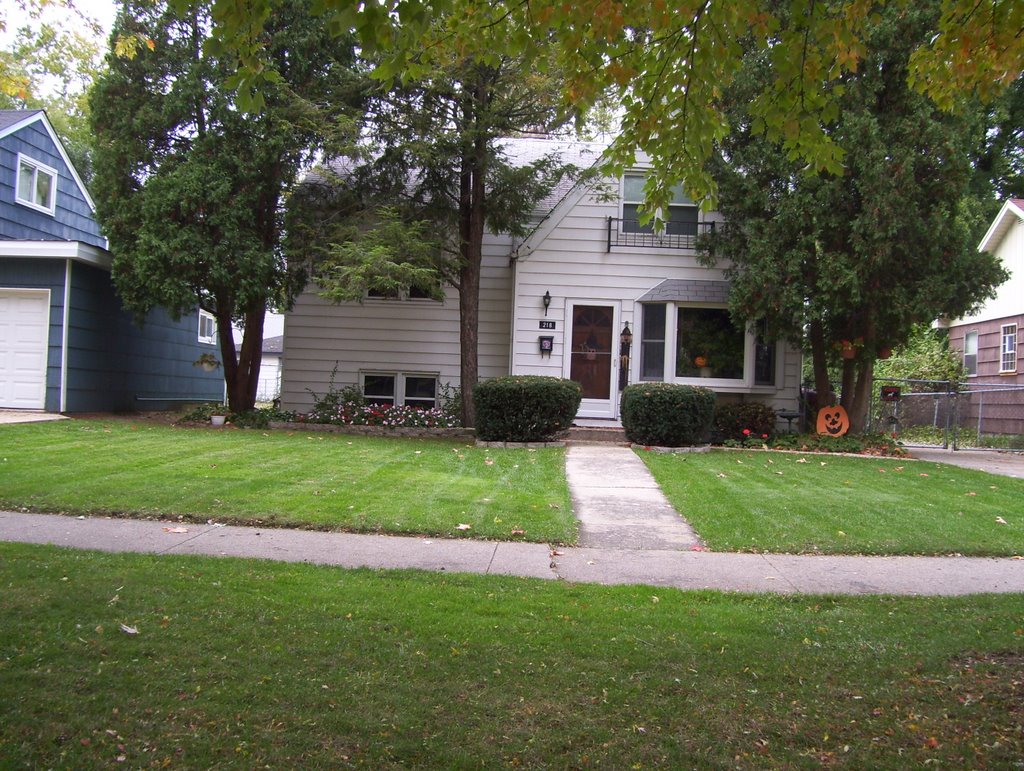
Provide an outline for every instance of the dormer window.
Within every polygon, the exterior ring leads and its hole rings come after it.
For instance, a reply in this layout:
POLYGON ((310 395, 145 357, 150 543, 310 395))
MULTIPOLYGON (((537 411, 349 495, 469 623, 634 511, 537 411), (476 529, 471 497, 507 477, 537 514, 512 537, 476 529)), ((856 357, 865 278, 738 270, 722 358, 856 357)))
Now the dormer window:
POLYGON ((51 215, 55 214, 55 204, 57 188, 57 171, 50 167, 26 156, 18 154, 18 171, 16 189, 16 199, 18 203, 51 215))
MULTIPOLYGON (((687 197, 681 186, 677 185, 672 188, 672 198, 667 209, 655 212, 656 217, 664 222, 664 234, 671 235, 697 236, 698 224, 698 206, 687 197)), ((623 179, 622 232, 647 233, 654 233, 654 224, 653 220, 644 225, 640 224, 641 208, 644 202, 644 188, 646 176, 640 173, 626 173, 623 179)))

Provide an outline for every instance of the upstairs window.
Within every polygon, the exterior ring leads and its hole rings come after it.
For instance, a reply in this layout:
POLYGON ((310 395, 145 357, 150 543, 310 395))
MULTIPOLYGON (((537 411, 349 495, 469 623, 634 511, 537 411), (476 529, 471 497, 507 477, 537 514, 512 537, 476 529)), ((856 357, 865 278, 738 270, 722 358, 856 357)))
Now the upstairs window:
POLYGON ((1000 353, 1000 373, 1012 373, 1016 372, 1017 366, 1017 349, 1016 345, 1017 329, 1017 324, 1009 324, 1007 325, 1002 325, 1000 331, 1001 340, 1000 353))
POLYGON ((965 333, 964 345, 963 366, 968 376, 977 376, 977 370, 978 342, 979 333, 975 331, 965 333))
POLYGON ((55 204, 57 188, 57 174, 56 170, 30 158, 19 154, 18 159, 18 171, 16 187, 16 200, 23 205, 39 210, 51 215, 55 214, 55 204))
POLYGON ((199 309, 198 334, 198 341, 201 343, 212 344, 216 344, 216 320, 212 313, 199 309))
MULTIPOLYGON (((681 186, 672 187, 672 196, 667 212, 663 210, 655 212, 656 217, 664 222, 664 233, 668 235, 677 235, 696 236, 698 228, 698 206, 683 193, 681 186)), ((644 187, 646 179, 645 175, 637 173, 624 174, 623 185, 622 232, 654 233, 654 224, 653 220, 644 225, 640 224, 641 209, 644 201, 644 187)))

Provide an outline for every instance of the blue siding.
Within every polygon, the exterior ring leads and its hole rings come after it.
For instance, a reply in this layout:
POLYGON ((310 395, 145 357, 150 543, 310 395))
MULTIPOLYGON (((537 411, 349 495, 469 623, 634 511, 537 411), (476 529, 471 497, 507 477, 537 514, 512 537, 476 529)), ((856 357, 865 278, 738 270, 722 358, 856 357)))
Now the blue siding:
POLYGON ((72 309, 69 325, 69 363, 67 411, 130 411, 140 409, 166 409, 179 405, 183 399, 220 401, 224 394, 222 370, 207 373, 192 364, 203 352, 218 355, 216 346, 198 343, 198 312, 190 314, 175 322, 162 308, 151 311, 141 328, 135 324, 130 314, 121 307, 107 272, 75 262, 72 272, 72 309), (151 400, 168 397, 167 401, 151 400))
POLYGON ((86 199, 42 123, 34 122, 0 140, 0 239, 79 241, 105 249, 105 241, 86 199), (15 199, 18 152, 57 170, 58 178, 55 216, 18 204, 15 199))
POLYGON ((60 410, 60 375, 63 317, 65 265, 65 260, 11 259, 0 259, 0 287, 23 289, 50 289, 50 302, 45 408, 52 413, 60 410))

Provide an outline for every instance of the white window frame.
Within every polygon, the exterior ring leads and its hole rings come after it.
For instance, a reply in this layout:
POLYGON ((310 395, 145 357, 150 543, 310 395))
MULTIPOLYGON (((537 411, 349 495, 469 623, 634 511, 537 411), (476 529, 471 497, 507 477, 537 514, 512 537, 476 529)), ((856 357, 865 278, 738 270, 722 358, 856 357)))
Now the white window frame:
POLYGON ((675 377, 678 340, 678 310, 682 308, 728 310, 725 304, 682 302, 667 302, 666 307, 664 382, 708 387, 718 392, 733 393, 774 393, 781 389, 784 381, 781 365, 784 346, 775 340, 774 366, 775 384, 755 384, 755 358, 756 330, 753 325, 748 325, 744 332, 744 346, 743 375, 742 379, 731 379, 711 377, 675 377))
POLYGON ((23 154, 19 153, 17 157, 17 162, 15 176, 15 200, 19 204, 50 215, 55 216, 58 182, 58 172, 54 168, 23 154), (51 178, 50 200, 48 206, 41 204, 36 200, 37 180, 40 173, 45 174, 51 178), (22 178, 22 167, 29 167, 32 171, 31 191, 23 191, 22 178))
POLYGON ((963 366, 965 371, 969 377, 977 377, 979 331, 973 330, 965 332, 963 354, 963 366))
POLYGON ((211 313, 199 308, 198 315, 198 327, 197 336, 198 342, 206 344, 215 345, 217 341, 217 328, 216 317, 211 313), (204 319, 210 324, 210 335, 204 335, 203 333, 204 319))
MULTIPOLYGON (((635 231, 626 231, 624 223, 628 220, 625 216, 625 206, 630 205, 640 206, 646 203, 642 197, 638 200, 627 199, 626 192, 626 177, 640 177, 646 184, 647 172, 638 170, 624 172, 620 180, 619 214, 622 232, 653 233, 655 221, 660 220, 663 226, 662 230, 657 232, 659 236, 667 233, 671 220, 671 215, 665 216, 665 211, 659 208, 655 210, 651 222, 635 231)), ((701 220, 700 207, 687 196, 679 185, 674 187, 685 200, 676 202, 671 200, 668 206, 669 210, 674 209, 692 209, 696 210, 698 233, 701 220)))
POLYGON ((411 372, 371 370, 359 371, 359 387, 365 398, 372 399, 372 395, 366 395, 366 377, 389 377, 394 379, 393 397, 380 397, 383 398, 391 398, 394 405, 403 406, 407 404, 406 383, 408 378, 430 378, 434 380, 434 394, 432 407, 426 407, 418 403, 422 399, 414 396, 412 405, 427 409, 439 407, 439 373, 409 371, 411 372))
POLYGON ((1000 374, 1012 374, 1017 372, 1017 323, 1001 325, 1000 330, 1000 374))

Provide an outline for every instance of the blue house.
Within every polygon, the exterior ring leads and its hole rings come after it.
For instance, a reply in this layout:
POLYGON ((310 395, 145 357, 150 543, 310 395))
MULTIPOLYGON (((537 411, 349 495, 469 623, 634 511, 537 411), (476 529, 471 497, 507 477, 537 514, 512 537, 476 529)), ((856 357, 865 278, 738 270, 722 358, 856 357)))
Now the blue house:
POLYGON ((116 295, 111 279, 111 256, 95 218, 93 201, 43 111, 0 110, 0 409, 32 409, 59 412, 119 411, 168 408, 185 401, 220 401, 225 391, 219 370, 209 372, 196 365, 203 353, 218 357, 214 317, 199 310, 176 321, 160 308, 151 313, 141 326, 135 323, 116 295))

